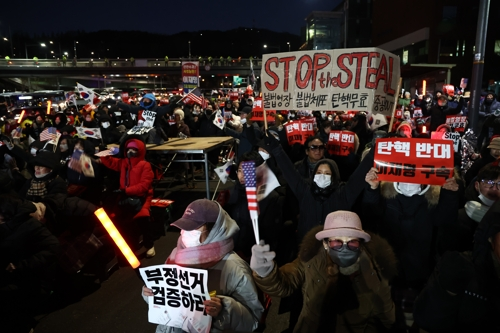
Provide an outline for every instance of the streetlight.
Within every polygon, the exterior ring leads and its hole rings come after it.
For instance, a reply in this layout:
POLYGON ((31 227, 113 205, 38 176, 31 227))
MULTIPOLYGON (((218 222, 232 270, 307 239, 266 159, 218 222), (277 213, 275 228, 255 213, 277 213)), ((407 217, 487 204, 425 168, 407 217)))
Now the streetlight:
POLYGON ((27 48, 28 46, 32 46, 41 45, 39 46, 44 47, 47 46, 43 43, 37 44, 26 44, 25 42, 25 49, 26 59, 30 59, 28 57, 28 53, 27 48))
POLYGON ((287 42, 288 48, 290 53, 290 49, 291 47, 290 42, 287 42))
POLYGON ((188 41, 188 46, 189 50, 188 54, 189 52, 189 61, 191 58, 191 43, 192 42, 188 41))
POLYGON ((5 37, 3 37, 4 42, 5 41, 7 41, 9 40, 5 37))
POLYGON ((278 52, 281 52, 279 44, 278 46, 274 46, 265 44, 264 43, 263 48, 268 49, 273 48, 278 50, 278 52))
POLYGON ((78 44, 78 41, 74 41, 74 57, 77 58, 77 53, 76 44, 78 44))

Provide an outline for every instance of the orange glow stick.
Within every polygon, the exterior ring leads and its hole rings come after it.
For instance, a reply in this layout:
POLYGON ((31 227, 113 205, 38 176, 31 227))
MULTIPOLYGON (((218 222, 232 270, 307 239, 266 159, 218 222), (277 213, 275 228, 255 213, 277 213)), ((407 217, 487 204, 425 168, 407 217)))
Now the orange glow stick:
POLYGON ((47 101, 47 113, 45 114, 50 115, 51 113, 51 107, 52 103, 49 99, 49 101, 47 101))
POLYGON ((422 128, 422 133, 427 133, 427 130, 425 124, 422 128))
POLYGON ((24 111, 23 109, 18 120, 18 124, 21 123, 22 120, 25 113, 25 109, 24 111))
POLYGON ((140 263, 137 258, 123 238, 117 229, 112 222, 107 214, 103 208, 100 208, 94 212, 94 213, 102 224, 113 240, 130 264, 134 269, 139 267, 140 263))
POLYGON ((426 80, 423 80, 422 85, 422 94, 425 99, 426 91, 426 80))

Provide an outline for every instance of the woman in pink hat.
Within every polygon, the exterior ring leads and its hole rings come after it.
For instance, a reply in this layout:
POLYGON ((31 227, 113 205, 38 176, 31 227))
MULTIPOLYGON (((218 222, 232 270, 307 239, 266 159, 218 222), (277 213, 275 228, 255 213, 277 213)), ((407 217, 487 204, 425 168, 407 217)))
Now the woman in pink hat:
POLYGON ((383 239, 376 235, 368 233, 362 230, 361 222, 357 214, 347 211, 337 211, 327 215, 324 226, 319 226, 313 229, 305 236, 297 259, 277 269, 274 260, 275 253, 269 251, 269 245, 254 245, 252 251, 251 266, 256 284, 263 291, 271 296, 284 297, 291 295, 295 290, 301 289, 304 297, 303 308, 293 332, 377 332, 380 325, 390 328, 395 321, 395 310, 391 295, 389 282, 397 273, 395 256, 389 244, 383 239))

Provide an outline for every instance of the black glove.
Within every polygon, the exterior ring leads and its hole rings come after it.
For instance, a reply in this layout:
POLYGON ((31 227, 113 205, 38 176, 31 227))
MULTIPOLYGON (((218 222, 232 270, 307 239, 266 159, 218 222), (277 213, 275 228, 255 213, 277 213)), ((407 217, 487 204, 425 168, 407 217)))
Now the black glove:
POLYGON ((443 257, 440 263, 438 280, 442 288, 454 294, 459 294, 463 292, 474 275, 474 265, 459 253, 457 252, 448 252, 443 257))
POLYGON ((279 147, 280 145, 279 139, 276 136, 278 135, 273 131, 267 130, 266 134, 264 137, 264 142, 266 146, 266 150, 270 153, 271 153, 271 151, 279 147))

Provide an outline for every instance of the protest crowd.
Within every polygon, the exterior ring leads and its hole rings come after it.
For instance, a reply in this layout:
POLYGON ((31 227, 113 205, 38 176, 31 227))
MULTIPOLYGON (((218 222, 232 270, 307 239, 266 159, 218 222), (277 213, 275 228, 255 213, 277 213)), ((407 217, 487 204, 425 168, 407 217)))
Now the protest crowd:
MULTIPOLYGON (((177 177, 186 180, 194 174, 204 174, 232 185, 219 194, 216 201, 194 200, 186 209, 182 218, 170 224, 181 231, 176 247, 165 263, 208 270, 208 287, 218 293, 203 301, 204 310, 212 317, 211 332, 263 330, 270 297, 281 297, 280 312, 290 312, 289 332, 499 332, 500 326, 495 315, 500 309, 500 103, 493 92, 485 92, 479 109, 481 133, 470 133, 467 120, 468 100, 457 91, 436 91, 422 95, 402 94, 393 117, 372 112, 330 111, 296 110, 262 112, 262 99, 250 88, 230 97, 205 98, 198 90, 162 103, 149 92, 134 100, 100 100, 85 86, 78 92, 90 103, 83 109, 76 108, 69 93, 67 109, 53 114, 27 114, 28 123, 19 121, 11 111, 1 110, 2 135, 0 145, 0 287, 1 319, 13 327, 7 332, 30 332, 39 299, 66 295, 73 288, 78 275, 85 274, 106 280, 113 265, 129 265, 93 212, 103 207, 133 251, 145 247, 147 257, 155 256, 154 242, 165 233, 164 217, 153 216, 154 184, 163 178, 163 168, 172 158, 147 149, 152 145, 162 145, 170 140, 197 137, 234 137, 233 149, 222 148, 208 154, 209 170, 200 163, 175 163, 177 177), (248 194, 250 186, 258 188, 252 197, 248 194), (268 176, 259 184, 260 170, 268 176), (447 162, 434 153, 441 149, 447 162), (429 156, 421 170, 422 156, 429 156), (392 152, 393 160, 382 158, 392 152)), ((145 300, 158 296, 160 290, 143 286, 142 294, 145 300)), ((177 326, 159 325, 156 332, 186 332, 177 326)))

